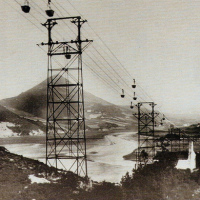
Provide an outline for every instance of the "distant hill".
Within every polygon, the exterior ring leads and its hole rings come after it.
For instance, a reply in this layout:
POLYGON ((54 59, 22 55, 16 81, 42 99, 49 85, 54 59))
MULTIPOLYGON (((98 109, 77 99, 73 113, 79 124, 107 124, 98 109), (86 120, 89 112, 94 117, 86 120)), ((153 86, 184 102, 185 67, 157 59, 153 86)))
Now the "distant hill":
POLYGON ((37 120, 30 120, 18 115, 7 109, 7 108, 0 105, 0 137, 7 137, 15 135, 32 135, 41 133, 45 131, 45 125, 41 122, 37 120))
POLYGON ((199 123, 197 124, 193 124, 187 127, 181 127, 181 128, 184 132, 185 134, 190 135, 197 137, 200 137, 200 124, 199 123))
MULTIPOLYGON (((46 90, 47 82, 46 80, 25 92, 21 93, 21 94, 15 97, 4 99, 0 101, 0 104, 9 108, 15 109, 12 111, 17 112, 18 110, 20 114, 22 112, 33 115, 34 116, 40 117, 45 119, 46 117, 46 105, 47 107, 46 101, 47 97, 46 90)), ((118 113, 119 107, 116 106, 102 99, 95 96, 88 92, 84 92, 86 110, 92 108, 94 108, 96 112, 103 109, 102 108, 102 107, 98 109, 98 108, 99 107, 95 105, 101 105, 106 107, 106 108, 110 107, 109 111, 113 111, 117 112, 116 114, 120 115, 119 111, 118 113)), ((66 90, 60 89, 59 92, 63 93, 66 90)))
MULTIPOLYGON (((90 93, 85 91, 84 93, 85 101, 85 109, 86 125, 87 131, 93 130, 97 131, 101 131, 103 132, 115 129, 123 130, 132 129, 135 122, 131 110, 123 107, 117 106, 106 101, 98 97, 97 97, 90 93)), ((47 96, 46 92, 47 86, 47 79, 39 84, 25 92, 24 92, 19 95, 15 97, 4 99, 0 101, 0 105, 4 106, 8 110, 17 116, 19 116, 31 120, 35 121, 39 120, 39 121, 44 123, 46 118, 46 111, 47 105, 46 100, 47 96)), ((61 93, 66 92, 63 88, 58 91, 61 93)), ((60 81, 67 81, 64 78, 60 81)))

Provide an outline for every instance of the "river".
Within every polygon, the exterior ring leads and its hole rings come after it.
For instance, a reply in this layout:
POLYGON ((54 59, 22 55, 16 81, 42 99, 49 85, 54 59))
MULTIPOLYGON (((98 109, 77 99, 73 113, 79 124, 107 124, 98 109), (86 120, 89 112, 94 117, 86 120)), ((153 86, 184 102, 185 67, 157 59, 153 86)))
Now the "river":
MULTIPOLYGON (((123 132, 121 133, 114 133, 107 135, 102 139, 92 140, 88 140, 87 145, 88 167, 88 175, 92 180, 97 181, 108 181, 112 182, 119 183, 122 177, 127 171, 131 172, 135 165, 134 161, 124 160, 123 156, 128 154, 132 152, 133 150, 137 148, 137 137, 133 137, 137 133, 129 132, 123 132)), ((44 162, 45 160, 45 136, 27 136, 25 137, 18 137, 0 138, 0 145, 6 147, 10 152, 34 159, 37 159, 44 162)))

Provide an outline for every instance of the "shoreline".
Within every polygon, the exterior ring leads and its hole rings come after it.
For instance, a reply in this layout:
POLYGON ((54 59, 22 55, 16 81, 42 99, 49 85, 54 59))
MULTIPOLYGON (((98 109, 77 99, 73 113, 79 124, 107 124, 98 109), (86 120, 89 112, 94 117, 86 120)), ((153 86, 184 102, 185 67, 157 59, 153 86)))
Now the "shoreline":
MULTIPOLYGON (((93 180, 98 181, 102 181, 104 180, 112 182, 118 182, 121 180, 121 176, 125 174, 127 171, 131 171, 134 167, 134 162, 130 159, 131 160, 124 159, 124 156, 130 153, 137 145, 137 133, 132 131, 114 131, 110 132, 100 139, 99 138, 95 139, 88 139, 87 146, 87 153, 88 161, 89 175, 93 180)), ((8 138, 0 141, 0 145, 5 147, 11 152, 23 155, 23 156, 42 161, 44 161, 45 147, 45 135, 41 136, 27 136, 12 138, 8 138)))

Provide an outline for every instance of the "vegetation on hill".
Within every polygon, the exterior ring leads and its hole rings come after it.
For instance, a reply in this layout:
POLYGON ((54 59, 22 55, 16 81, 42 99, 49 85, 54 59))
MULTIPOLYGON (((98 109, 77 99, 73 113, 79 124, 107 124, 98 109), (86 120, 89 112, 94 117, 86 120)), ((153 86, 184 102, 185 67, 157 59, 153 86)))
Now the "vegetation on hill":
MULTIPOLYGON (((46 119, 46 112, 47 102, 46 104, 47 96, 46 88, 47 86, 47 81, 45 80, 39 84, 15 97, 10 98, 1 100, 0 104, 9 108, 15 109, 16 112, 20 112, 22 111, 29 114, 42 118, 46 119)), ((88 92, 84 92, 85 100, 85 110, 91 109, 93 114, 94 113, 99 113, 99 112, 107 114, 109 116, 123 116, 122 112, 119 107, 104 100, 95 96, 88 92)), ((60 88, 58 92, 64 96, 66 95, 66 91, 62 88, 60 88)), ((64 78, 60 79, 60 83, 65 83, 67 79, 64 78)), ((77 96, 73 96, 74 100, 77 96)), ((122 110, 126 110, 128 109, 124 109, 122 110)))
POLYGON ((200 137, 200 124, 194 124, 187 127, 184 127, 182 128, 186 134, 192 135, 196 137, 200 137))
POLYGON ((195 200, 200 199, 200 172, 198 171, 192 173, 188 170, 179 170, 174 168, 175 160, 168 157, 163 157, 160 161, 142 168, 135 170, 134 169, 132 174, 127 173, 122 179, 120 185, 116 185, 113 183, 105 182, 98 183, 93 181, 93 184, 87 179, 79 177, 71 172, 65 172, 63 171, 57 172, 55 168, 46 165, 38 161, 26 158, 22 156, 10 153, 4 148, 0 146, 0 191, 1 195, 0 199, 5 200, 12 200, 10 199, 23 200, 33 199, 42 200, 103 200, 172 200, 195 200), (39 179, 44 179, 47 183, 35 183, 30 179, 30 175, 39 179))
MULTIPOLYGON (((131 110, 126 108, 121 107, 110 103, 88 92, 84 92, 85 106, 84 105, 85 110, 86 126, 87 132, 92 132, 93 134, 99 131, 103 133, 104 131, 112 129, 121 130, 133 129, 135 126, 134 121, 131 110), (107 125, 103 128, 102 125, 107 125)), ((39 120, 42 122, 46 119, 47 99, 47 94, 46 90, 47 84, 46 80, 39 84, 15 97, 4 99, 0 101, 0 105, 7 109, 9 111, 13 113, 12 119, 19 117, 28 119, 33 121, 35 120, 39 120)), ((67 108, 63 105, 57 109, 57 115, 62 118, 66 116, 66 112, 62 109, 67 108), (59 112, 62 110, 64 112, 59 112)), ((63 88, 59 88, 59 93, 66 97, 66 92, 63 88)), ((64 83, 67 79, 63 78, 59 80, 64 83)), ((76 99, 76 95, 73 94, 72 101, 76 99)), ((4 114, 0 110, 0 116, 4 116, 4 114)), ((14 131, 20 131, 18 126, 14 131)), ((11 120, 8 117, 7 120, 11 120)), ((2 121, 0 118, 0 122, 2 121)))
POLYGON ((37 120, 31 120, 27 118, 25 118, 16 114, 9 110, 7 108, 0 105, 0 122, 9 122, 13 124, 13 126, 9 126, 8 128, 19 135, 29 135, 29 133, 33 131, 37 131, 42 130, 40 131, 45 131, 45 125, 41 122, 37 120))
POLYGON ((145 167, 134 170, 132 174, 127 173, 121 180, 122 189, 125 195, 124 199, 130 200, 134 199, 141 200, 189 200, 196 199, 194 200, 200 199, 200 174, 199 170, 193 173, 191 173, 189 169, 187 170, 179 170, 175 168, 176 163, 177 159, 176 155, 172 156, 166 152, 164 152, 163 156, 160 156, 159 161, 153 164, 145 166, 145 167))

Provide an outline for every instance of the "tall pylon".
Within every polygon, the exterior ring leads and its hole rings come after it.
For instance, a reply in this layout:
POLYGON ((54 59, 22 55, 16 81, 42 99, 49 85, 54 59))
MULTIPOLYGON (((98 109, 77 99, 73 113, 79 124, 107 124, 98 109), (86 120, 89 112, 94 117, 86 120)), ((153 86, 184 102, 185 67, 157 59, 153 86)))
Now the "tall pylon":
POLYGON ((154 158, 156 151, 155 147, 154 129, 156 124, 155 123, 155 118, 160 114, 155 112, 155 108, 156 104, 153 102, 140 102, 136 105, 138 109, 138 112, 133 115, 138 119, 138 147, 136 151, 136 168, 144 166, 153 162, 153 156, 154 158), (143 112, 142 108, 147 108, 147 110, 143 112))
POLYGON ((42 43, 41 45, 48 45, 48 61, 47 84, 47 108, 46 131, 46 162, 48 165, 56 167, 58 169, 63 168, 68 171, 72 171, 78 175, 83 176, 87 176, 87 163, 86 144, 85 125, 84 102, 83 80, 82 57, 82 53, 92 41, 87 39, 82 40, 81 35, 81 27, 87 20, 82 20, 80 16, 73 17, 53 18, 49 19, 42 25, 46 27, 48 31, 48 43, 42 43), (55 25, 63 22, 73 24, 77 26, 77 36, 75 39, 71 39, 67 41, 53 41, 52 30, 55 25), (63 64, 59 63, 63 60, 63 64))

